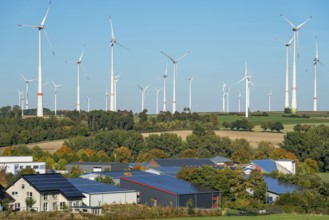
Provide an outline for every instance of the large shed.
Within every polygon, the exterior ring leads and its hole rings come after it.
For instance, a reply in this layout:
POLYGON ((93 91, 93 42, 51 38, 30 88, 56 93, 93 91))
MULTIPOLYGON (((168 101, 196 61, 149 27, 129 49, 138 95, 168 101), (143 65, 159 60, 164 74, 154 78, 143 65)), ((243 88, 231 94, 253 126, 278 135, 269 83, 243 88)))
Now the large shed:
POLYGON ((66 170, 70 172, 73 166, 74 167, 78 167, 85 173, 96 172, 111 171, 120 171, 129 170, 129 168, 128 164, 126 164, 115 162, 73 162, 66 165, 66 170))
POLYGON ((177 207, 185 207, 190 199, 191 200, 194 208, 217 208, 219 193, 219 191, 192 184, 192 183, 169 176, 163 175, 149 175, 147 176, 132 176, 120 177, 120 186, 122 187, 136 190, 140 192, 140 203, 152 205, 155 199, 158 205, 161 205, 177 207))

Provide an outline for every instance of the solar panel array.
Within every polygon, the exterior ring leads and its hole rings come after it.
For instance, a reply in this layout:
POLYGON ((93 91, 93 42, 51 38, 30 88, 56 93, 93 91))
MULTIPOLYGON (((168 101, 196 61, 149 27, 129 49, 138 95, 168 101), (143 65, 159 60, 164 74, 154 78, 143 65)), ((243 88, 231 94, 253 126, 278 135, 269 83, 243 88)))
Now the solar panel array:
POLYGON ((279 195, 286 193, 295 191, 299 191, 299 188, 295 185, 286 183, 281 181, 277 179, 266 176, 264 176, 264 179, 267 185, 267 190, 276 194, 280 194, 279 195))
POLYGON ((38 174, 34 175, 24 175, 23 177, 40 192, 53 192, 60 191, 65 197, 69 199, 72 198, 80 198, 84 197, 82 193, 76 188, 64 177, 60 174, 38 174))
POLYGON ((191 167, 199 167, 203 165, 215 166, 217 164, 215 164, 208 158, 179 158, 175 159, 171 158, 169 159, 154 159, 154 160, 158 165, 163 167, 168 166, 191 167))
POLYGON ((270 173, 275 170, 277 170, 277 168, 275 163, 276 162, 270 159, 263 159, 261 160, 252 160, 252 164, 253 163, 260 167, 265 171, 268 173, 270 173))
POLYGON ((142 185, 146 185, 152 188, 155 188, 173 193, 177 195, 188 194, 193 194, 207 192, 217 192, 217 191, 209 188, 198 186, 186 181, 169 176, 159 175, 151 175, 149 176, 136 176, 124 177, 120 178, 123 180, 127 179, 126 180, 137 183, 142 185))

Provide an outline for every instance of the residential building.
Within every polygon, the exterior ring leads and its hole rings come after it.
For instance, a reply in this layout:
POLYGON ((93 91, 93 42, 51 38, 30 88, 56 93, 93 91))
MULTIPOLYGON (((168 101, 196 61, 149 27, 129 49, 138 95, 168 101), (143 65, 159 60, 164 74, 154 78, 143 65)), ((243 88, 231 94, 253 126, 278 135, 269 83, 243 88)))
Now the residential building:
POLYGON ((10 184, 5 190, 15 201, 12 204, 12 208, 15 210, 30 210, 32 209, 36 211, 52 211, 69 209, 74 206, 81 206, 84 195, 78 190, 65 178, 60 174, 32 174, 28 175, 23 175, 19 178, 10 184))
POLYGON ((21 170, 24 169, 31 168, 37 173, 41 174, 45 174, 46 172, 46 163, 44 162, 33 162, 33 157, 31 156, 0 156, 0 169, 5 169, 7 173, 11 173, 15 175, 21 170))

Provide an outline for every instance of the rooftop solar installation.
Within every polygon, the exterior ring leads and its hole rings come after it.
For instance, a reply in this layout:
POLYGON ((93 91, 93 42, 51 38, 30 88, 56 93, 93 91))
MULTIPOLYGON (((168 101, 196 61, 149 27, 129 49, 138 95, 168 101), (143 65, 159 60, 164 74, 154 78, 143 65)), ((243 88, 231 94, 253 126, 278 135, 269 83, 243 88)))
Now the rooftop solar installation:
POLYGON ((183 167, 187 166, 192 167, 198 167, 204 165, 216 166, 215 165, 209 158, 179 158, 177 159, 155 159, 154 162, 160 166, 164 167, 167 166, 176 166, 183 167))
POLYGON ((270 173, 275 170, 277 170, 277 169, 276 165, 274 161, 270 159, 264 159, 262 160, 252 160, 253 163, 260 167, 265 171, 269 173, 270 173))
POLYGON ((36 188, 39 192, 51 192, 60 191, 67 198, 84 197, 82 193, 78 190, 65 178, 60 174, 34 174, 32 175, 23 175, 23 178, 36 188))
POLYGON ((132 182, 152 188, 153 188, 173 194, 177 195, 190 194, 202 193, 209 192, 216 192, 216 190, 192 184, 192 183, 179 179, 170 176, 160 175, 153 175, 149 176, 139 176, 121 177, 121 180, 126 180, 132 182))
POLYGON ((97 172, 96 174, 107 176, 109 176, 113 178, 114 179, 118 179, 122 176, 131 176, 148 175, 156 175, 154 174, 149 173, 142 171, 134 170, 130 170, 128 171, 119 171, 97 172))
POLYGON ((130 190, 122 188, 112 185, 90 180, 81 178, 69 178, 68 181, 73 185, 80 191, 83 193, 112 193, 127 192, 136 191, 134 190, 130 190))
POLYGON ((264 179, 267 185, 268 189, 268 191, 273 193, 281 195, 282 194, 295 191, 299 191, 300 190, 297 185, 290 184, 280 181, 277 179, 266 176, 264 176, 264 179))

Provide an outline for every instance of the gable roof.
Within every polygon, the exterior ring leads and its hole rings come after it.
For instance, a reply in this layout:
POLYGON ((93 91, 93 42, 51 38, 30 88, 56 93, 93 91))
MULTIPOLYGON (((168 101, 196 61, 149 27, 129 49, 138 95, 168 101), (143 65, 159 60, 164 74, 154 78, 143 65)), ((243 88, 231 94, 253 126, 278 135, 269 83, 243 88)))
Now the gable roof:
POLYGON ((177 173, 183 168, 176 166, 170 166, 166 167, 153 167, 146 170, 144 171, 148 173, 153 173, 159 175, 167 175, 171 176, 176 177, 177 173))
POLYGON ((267 185, 267 191, 272 192, 272 193, 280 195, 286 193, 295 191, 299 191, 300 189, 298 186, 291 184, 286 183, 274 178, 266 176, 263 177, 267 185))
POLYGON ((155 159, 150 162, 151 166, 157 166, 164 167, 168 166, 187 167, 199 167, 203 165, 215 166, 217 164, 215 164, 208 158, 179 158, 173 159, 175 158, 171 158, 169 159, 155 159))
MULTIPOLYGON (((36 174, 22 175, 21 178, 25 179, 28 183, 34 187, 37 191, 42 192, 55 192, 59 191, 60 192, 68 199, 80 199, 84 197, 85 197, 82 193, 73 186, 65 177, 60 174, 36 174)), ((7 189, 16 182, 19 180, 17 178, 17 180, 10 184, 7 188, 7 189)))
POLYGON ((213 189, 204 187, 197 185, 195 185, 189 182, 169 176, 159 175, 151 175, 149 176, 136 176, 122 177, 119 179, 124 180, 148 187, 151 188, 171 194, 175 195, 194 194, 200 193, 215 192, 219 192, 213 189))
POLYGON ((131 190, 122 188, 109 184, 101 183, 102 182, 93 181, 88 179, 78 178, 68 178, 68 181, 77 188, 80 192, 85 193, 91 194, 104 193, 111 193, 130 192, 135 192, 135 190, 131 190))
POLYGON ((268 173, 270 173, 275 170, 276 171, 278 170, 276 166, 276 165, 275 161, 274 161, 270 159, 263 159, 261 160, 252 160, 252 163, 259 167, 263 170, 268 173))
POLYGON ((219 163, 224 163, 233 162, 233 160, 220 156, 217 156, 213 158, 210 158, 211 161, 216 164, 219 163))

